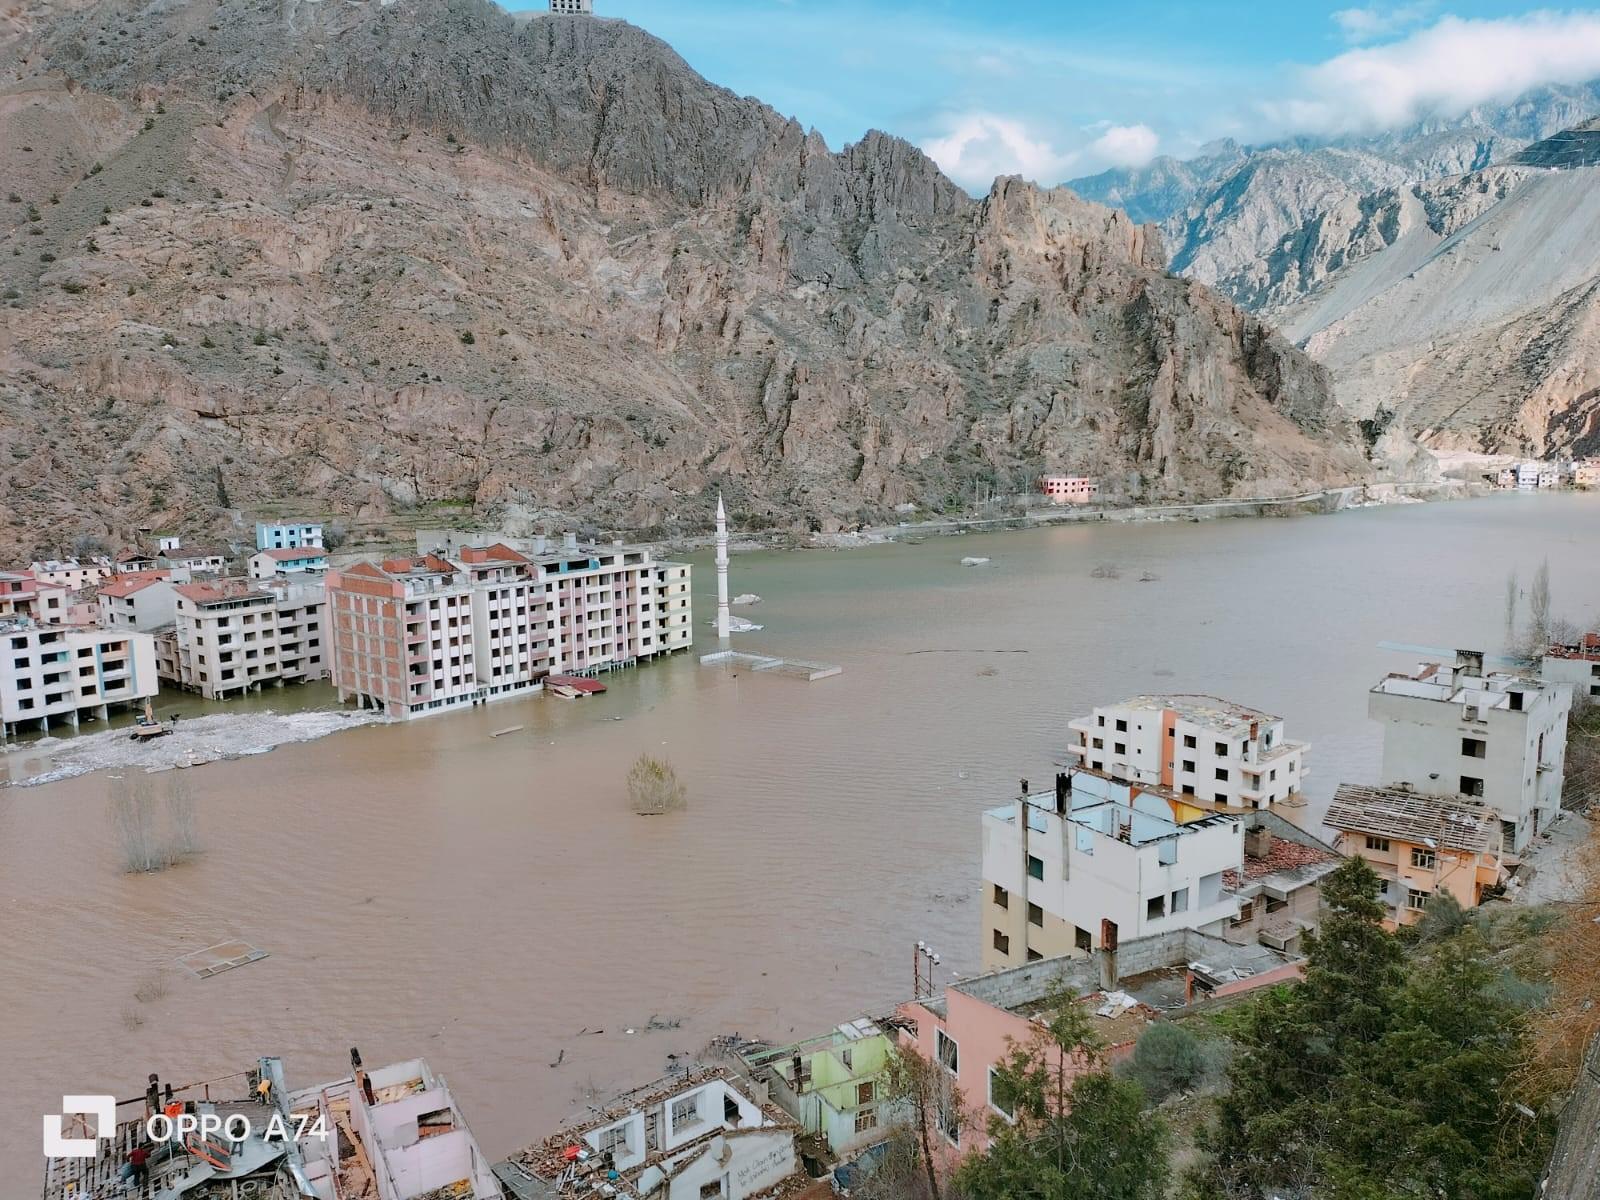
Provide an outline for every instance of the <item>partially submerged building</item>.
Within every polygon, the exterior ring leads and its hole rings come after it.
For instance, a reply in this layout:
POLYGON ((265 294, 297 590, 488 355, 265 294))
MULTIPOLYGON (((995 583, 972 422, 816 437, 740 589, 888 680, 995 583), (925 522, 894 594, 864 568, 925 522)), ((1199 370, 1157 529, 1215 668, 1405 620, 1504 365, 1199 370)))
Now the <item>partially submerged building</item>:
POLYGON ((1220 934, 1238 912, 1238 900, 1225 888, 1225 874, 1243 861, 1243 817, 1200 809, 1166 787, 1117 779, 1098 771, 1076 768, 1059 774, 1051 791, 1021 794, 1016 801, 984 812, 982 862, 983 966, 990 969, 1095 950, 1125 940, 1189 927, 1220 934))
POLYGON ((582 545, 570 534, 555 548, 539 538, 529 553, 503 543, 458 546, 453 559, 438 553, 339 568, 326 576, 334 641, 331 677, 344 698, 380 708, 391 716, 411 717, 536 691, 550 674, 592 676, 688 648, 692 639, 688 565, 655 561, 647 549, 622 545, 582 545))
POLYGON ((728 1071, 716 1069, 663 1079, 619 1097, 590 1118, 566 1128, 496 1166, 496 1174, 517 1200, 537 1200, 598 1195, 623 1200, 750 1200, 774 1195, 805 1179, 795 1145, 796 1127, 790 1117, 728 1071))
POLYGON ((1519 855, 1537 834, 1549 828, 1559 814, 1565 762, 1566 726, 1571 700, 1568 686, 1501 672, 1485 674, 1482 652, 1460 651, 1453 666, 1424 662, 1413 673, 1392 673, 1375 685, 1369 694, 1369 715, 1383 726, 1382 778, 1389 784, 1406 784, 1417 793, 1455 795, 1480 800, 1499 815, 1502 851, 1519 855))
MULTIPOLYGON (((1128 1054, 1143 1031, 1163 1015, 1205 1001, 1302 978, 1304 960, 1257 944, 1240 946, 1187 928, 1098 950, 1092 956, 1047 959, 949 984, 941 996, 922 997, 902 1005, 897 1015, 906 1022, 901 1044, 940 1066, 963 1104, 938 1113, 946 1147, 953 1157, 981 1149, 987 1144, 987 1118, 992 1113, 1010 1119, 1007 1096, 995 1088, 997 1071, 1007 1062, 1013 1046, 1028 1044, 1060 1002, 1080 1002, 1090 1015, 1092 1028, 1113 1061, 1128 1054)), ((1088 1066, 1080 1057, 1065 1062, 1066 1072, 1074 1075, 1088 1066)))
POLYGON ((0 736, 34 728, 44 733, 63 724, 77 728, 83 719, 106 719, 113 708, 134 708, 159 692, 154 641, 151 636, 134 630, 40 624, 27 616, 0 619, 0 736))
POLYGON ((1281 718, 1212 696, 1176 694, 1137 697, 1114 705, 1096 707, 1089 716, 1068 722, 1072 737, 1066 751, 1081 765, 1120 778, 1172 789, 1194 804, 1232 811, 1255 810, 1298 801, 1309 745, 1287 739, 1281 718))
POLYGON ((174 625, 158 632, 158 658, 164 675, 179 686, 212 699, 224 699, 266 686, 323 679, 327 673, 325 652, 326 596, 320 583, 297 584, 284 580, 258 581, 227 579, 176 585, 174 625))
POLYGON ((1366 859, 1383 881, 1382 901, 1390 913, 1385 922, 1391 928, 1416 923, 1433 895, 1449 893, 1464 909, 1478 906, 1487 890, 1503 885, 1507 879, 1502 857, 1501 819, 1487 804, 1467 797, 1421 793, 1404 785, 1381 787, 1345 784, 1339 787, 1324 822, 1337 832, 1337 843, 1343 854, 1366 859))

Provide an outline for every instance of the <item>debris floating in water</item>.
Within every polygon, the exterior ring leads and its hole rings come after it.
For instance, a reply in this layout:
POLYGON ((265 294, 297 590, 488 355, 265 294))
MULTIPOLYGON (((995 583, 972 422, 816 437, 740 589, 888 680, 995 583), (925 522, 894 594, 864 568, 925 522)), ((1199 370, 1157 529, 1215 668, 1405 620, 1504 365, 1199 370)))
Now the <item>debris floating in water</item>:
POLYGON ((969 567, 988 565, 991 560, 987 557, 968 556, 961 559, 961 565, 969 567))
POLYGON ((732 599, 731 604, 736 605, 750 605, 762 603, 762 597, 753 593, 742 593, 732 599))

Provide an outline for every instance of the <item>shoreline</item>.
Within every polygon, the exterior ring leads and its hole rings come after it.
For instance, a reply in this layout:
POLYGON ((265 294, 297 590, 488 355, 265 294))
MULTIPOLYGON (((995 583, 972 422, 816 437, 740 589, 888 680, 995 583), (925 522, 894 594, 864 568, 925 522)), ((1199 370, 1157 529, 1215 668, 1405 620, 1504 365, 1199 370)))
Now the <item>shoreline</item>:
POLYGON ((369 712, 325 709, 283 713, 267 712, 211 713, 182 720, 173 734, 145 743, 132 742, 126 729, 116 728, 64 738, 51 736, 27 742, 9 744, 0 751, 0 766, 10 778, 0 779, 0 789, 38 787, 103 770, 126 770, 156 773, 264 754, 286 745, 314 741, 346 730, 388 722, 388 718, 369 712), (31 758, 42 759, 43 768, 30 774, 19 773, 12 764, 25 764, 31 758))
MULTIPOLYGON (((1059 525, 1183 522, 1196 523, 1210 520, 1328 515, 1353 509, 1480 498, 1496 494, 1496 489, 1466 481, 1440 480, 1423 483, 1384 483, 1345 485, 1286 496, 1225 498, 1166 504, 1028 508, 1002 516, 960 515, 865 527, 852 531, 800 533, 784 531, 736 534, 729 549, 739 553, 761 551, 841 550, 906 541, 910 545, 921 539, 1044 528, 1059 525)), ((664 539, 655 545, 663 556, 709 548, 715 539, 712 534, 664 539)))

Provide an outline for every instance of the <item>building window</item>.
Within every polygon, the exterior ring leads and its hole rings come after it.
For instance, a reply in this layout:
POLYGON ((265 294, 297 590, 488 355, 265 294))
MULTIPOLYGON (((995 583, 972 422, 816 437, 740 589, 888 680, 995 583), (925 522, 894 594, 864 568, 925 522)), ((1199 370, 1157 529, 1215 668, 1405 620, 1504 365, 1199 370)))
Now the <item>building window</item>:
POLYGON ((1480 778, 1461 776, 1459 792, 1465 796, 1480 797, 1484 796, 1484 781, 1480 778))
POLYGON ((627 1155, 632 1153, 629 1138, 629 1129, 627 1124, 620 1124, 600 1132, 598 1136, 598 1149, 602 1155, 627 1155))
POLYGON ((1415 889, 1408 889, 1407 902, 1408 908, 1414 911, 1422 911, 1432 893, 1415 889))
POLYGON ((1041 906, 1030 902, 1028 905, 1028 924, 1042 928, 1043 926, 1043 911, 1041 906))
POLYGON ((1193 735, 1186 735, 1183 740, 1184 749, 1193 749, 1197 748, 1197 738, 1193 735))
POLYGON ((1193 773, 1197 770, 1195 760, 1184 760, 1182 766, 1184 773, 1193 773))
POLYGON ((1365 841, 1365 846, 1367 850, 1384 853, 1388 853, 1391 848, 1389 839, 1366 834, 1365 841))
POLYGON ((1086 952, 1092 950, 1092 936, 1089 930, 1074 926, 1074 944, 1076 949, 1086 952))
POLYGON ((1118 719, 1115 724, 1115 728, 1117 732, 1127 732, 1127 721, 1124 719, 1118 719))
POLYGON ((1254 913, 1254 900, 1243 900, 1240 905, 1238 915, 1233 919, 1232 924, 1239 926, 1247 924, 1252 920, 1254 913))
POLYGON ((1147 902, 1147 920, 1153 920, 1163 919, 1166 915, 1166 897, 1163 895, 1149 898, 1147 902))
POLYGON ((936 1033, 936 1056, 939 1063, 952 1074, 958 1074, 959 1068, 959 1050, 958 1043, 947 1035, 943 1029, 938 1029, 936 1033))
POLYGON ((699 1109, 699 1096, 696 1094, 671 1101, 671 1124, 675 1130, 694 1125, 701 1120, 699 1109))
POLYGON ((1006 888, 999 885, 992 885, 992 900, 994 905, 1002 909, 1008 909, 1009 901, 1009 894, 1006 888))
POLYGON ((1230 774, 1228 768, 1217 768, 1215 771, 1215 778, 1219 781, 1228 781, 1230 774))
POLYGON ((1003 955, 1009 955, 1009 937, 1001 931, 997 929, 993 931, 993 947, 995 951, 1003 955))
POLYGON ((1228 751, 1228 747, 1226 743, 1218 742, 1215 745, 1215 755, 1218 757, 1227 757, 1228 751))
POLYGON ((721 1178, 702 1184, 699 1189, 700 1200, 710 1200, 715 1197, 719 1197, 723 1195, 721 1178))
POLYGON ((1486 758, 1486 739, 1466 737, 1462 739, 1461 750, 1463 756, 1479 759, 1486 758))
POLYGON ((1044 877, 1044 865, 1042 859, 1029 855, 1027 859, 1027 872, 1030 878, 1043 881, 1044 877))
POLYGON ((1097 737, 1092 740, 1092 747, 1098 750, 1104 748, 1104 739, 1097 737))
POLYGON ((994 1066, 989 1066, 987 1075, 988 1102, 991 1108, 1008 1121, 1015 1121, 1016 1090, 994 1066))
POLYGON ((1175 914, 1187 911, 1189 906, 1189 892, 1186 887, 1173 892, 1171 896, 1171 912, 1175 914))
POLYGON ((1121 742, 1116 742, 1113 747, 1114 754, 1122 755, 1126 755, 1126 744, 1121 742))
POLYGON ((1026 962, 1030 963, 1034 962, 1041 961, 1043 957, 1042 953, 1033 949, 1028 949, 1026 956, 1026 962))
POLYGON ((1428 869, 1434 869, 1436 862, 1436 854, 1432 849, 1412 848, 1410 856, 1413 868, 1428 869))
POLYGON ((873 1109, 864 1109, 855 1114, 854 1128, 856 1133, 862 1133, 875 1129, 878 1124, 877 1112, 873 1109))
POLYGON ((856 1091, 856 1102, 857 1106, 871 1105, 875 1099, 875 1086, 871 1080, 858 1083, 856 1091))

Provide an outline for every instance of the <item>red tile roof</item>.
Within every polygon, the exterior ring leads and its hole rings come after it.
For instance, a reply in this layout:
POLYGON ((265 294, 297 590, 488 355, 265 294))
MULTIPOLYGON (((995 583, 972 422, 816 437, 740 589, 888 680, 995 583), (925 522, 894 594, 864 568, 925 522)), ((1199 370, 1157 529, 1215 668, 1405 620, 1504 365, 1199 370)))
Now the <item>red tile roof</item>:
POLYGON ((170 573, 165 571, 153 571, 121 575, 98 589, 98 594, 108 595, 114 598, 125 598, 167 579, 170 573))
POLYGON ((248 582, 236 579, 178 585, 174 590, 181 596, 201 605, 233 600, 254 598, 271 599, 271 594, 248 582))
POLYGON ((474 565, 491 562, 504 562, 518 564, 525 564, 531 561, 503 543, 496 543, 486 548, 469 547, 461 549, 460 556, 463 563, 474 565))

